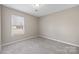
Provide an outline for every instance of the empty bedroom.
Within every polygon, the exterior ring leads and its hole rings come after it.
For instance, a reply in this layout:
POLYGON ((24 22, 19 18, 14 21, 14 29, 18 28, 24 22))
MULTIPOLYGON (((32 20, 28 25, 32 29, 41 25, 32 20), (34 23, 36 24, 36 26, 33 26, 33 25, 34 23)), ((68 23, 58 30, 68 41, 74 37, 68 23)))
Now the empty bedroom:
POLYGON ((79 5, 77 4, 0 4, 0 54, 79 54, 79 5))

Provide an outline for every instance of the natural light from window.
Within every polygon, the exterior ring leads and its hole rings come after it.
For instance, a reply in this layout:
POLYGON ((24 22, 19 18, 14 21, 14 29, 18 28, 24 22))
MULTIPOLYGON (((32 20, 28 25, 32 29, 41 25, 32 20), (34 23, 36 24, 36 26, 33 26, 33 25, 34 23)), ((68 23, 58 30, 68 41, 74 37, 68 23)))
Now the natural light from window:
POLYGON ((16 15, 12 15, 11 18, 11 34, 14 35, 20 35, 24 34, 24 17, 18 16, 16 15))

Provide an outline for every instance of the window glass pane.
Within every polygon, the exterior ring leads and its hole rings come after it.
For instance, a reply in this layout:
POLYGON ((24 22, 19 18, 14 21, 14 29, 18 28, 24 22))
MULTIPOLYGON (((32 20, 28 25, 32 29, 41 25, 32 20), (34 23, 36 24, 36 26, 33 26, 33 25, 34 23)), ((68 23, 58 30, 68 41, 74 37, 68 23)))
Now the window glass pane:
POLYGON ((24 17, 19 16, 15 15, 12 15, 11 18, 11 34, 13 35, 17 35, 24 34, 24 17))

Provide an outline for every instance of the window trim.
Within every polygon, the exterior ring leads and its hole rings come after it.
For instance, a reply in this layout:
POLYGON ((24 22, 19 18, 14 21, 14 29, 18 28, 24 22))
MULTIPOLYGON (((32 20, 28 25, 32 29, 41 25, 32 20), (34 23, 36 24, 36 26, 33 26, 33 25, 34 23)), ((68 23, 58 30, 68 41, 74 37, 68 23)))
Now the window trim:
POLYGON ((11 23, 10 22, 11 27, 10 32, 11 30, 10 34, 11 32, 11 36, 18 36, 26 34, 25 33, 25 21, 24 23, 25 19, 24 16, 21 16, 12 14, 11 17, 10 21, 11 23), (12 22, 13 16, 16 16, 24 18, 23 19, 23 34, 12 34, 12 22))

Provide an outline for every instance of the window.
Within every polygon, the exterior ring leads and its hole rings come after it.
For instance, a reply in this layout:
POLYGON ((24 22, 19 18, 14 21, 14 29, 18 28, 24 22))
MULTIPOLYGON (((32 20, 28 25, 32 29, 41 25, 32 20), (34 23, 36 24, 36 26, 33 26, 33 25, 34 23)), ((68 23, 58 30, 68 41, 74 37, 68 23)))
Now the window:
POLYGON ((12 15, 11 18, 11 34, 14 35, 19 35, 24 34, 24 17, 19 16, 15 15, 12 15))

